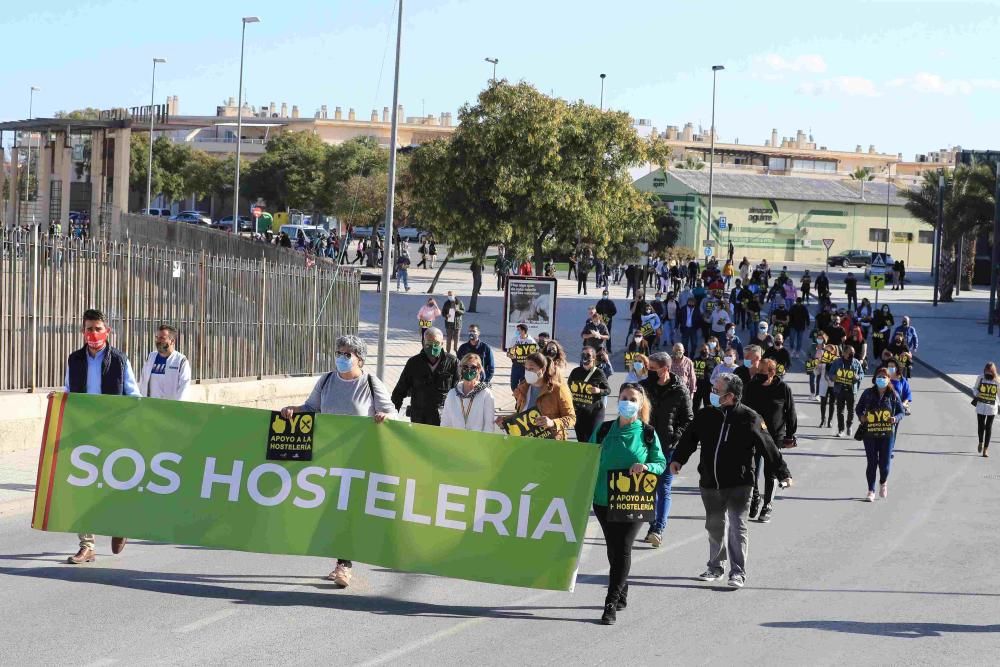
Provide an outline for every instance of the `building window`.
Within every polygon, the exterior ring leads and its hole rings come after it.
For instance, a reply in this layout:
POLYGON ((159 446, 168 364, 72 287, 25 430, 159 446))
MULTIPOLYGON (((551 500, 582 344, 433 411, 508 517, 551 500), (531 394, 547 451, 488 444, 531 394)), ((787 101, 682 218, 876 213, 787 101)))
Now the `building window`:
POLYGON ((883 243, 887 241, 887 236, 885 228, 869 228, 869 241, 883 243))
POLYGON ((768 161, 768 165, 771 169, 780 170, 784 170, 786 167, 786 162, 785 158, 770 158, 768 161))
POLYGON ((932 230, 918 230, 918 242, 924 244, 934 244, 934 236, 935 232, 932 230))

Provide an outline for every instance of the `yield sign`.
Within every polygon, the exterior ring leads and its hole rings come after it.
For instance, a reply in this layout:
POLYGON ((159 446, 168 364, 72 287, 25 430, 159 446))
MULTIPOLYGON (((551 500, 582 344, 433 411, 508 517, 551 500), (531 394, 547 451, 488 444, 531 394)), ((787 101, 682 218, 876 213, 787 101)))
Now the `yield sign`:
POLYGON ((823 239, 823 243, 827 250, 831 248, 834 243, 835 239, 825 238, 827 239, 823 239))

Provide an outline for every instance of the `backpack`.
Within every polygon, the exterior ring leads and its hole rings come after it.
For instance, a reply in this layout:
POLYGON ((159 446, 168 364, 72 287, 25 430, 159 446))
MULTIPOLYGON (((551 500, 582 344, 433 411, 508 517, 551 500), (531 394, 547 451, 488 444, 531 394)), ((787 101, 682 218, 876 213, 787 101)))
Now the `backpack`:
MULTIPOLYGON (((655 429, 649 424, 643 422, 643 442, 650 451, 656 446, 655 429)), ((607 436, 611 427, 615 420, 610 420, 602 423, 597 432, 597 444, 601 444, 607 436)))

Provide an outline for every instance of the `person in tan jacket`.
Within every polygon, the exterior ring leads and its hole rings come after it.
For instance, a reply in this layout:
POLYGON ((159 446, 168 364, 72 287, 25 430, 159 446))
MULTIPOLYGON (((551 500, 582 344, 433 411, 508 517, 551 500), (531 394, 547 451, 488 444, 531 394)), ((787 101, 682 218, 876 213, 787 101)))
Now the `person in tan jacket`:
MULTIPOLYGON (((537 352, 524 359, 525 377, 513 391, 517 413, 523 412, 534 407, 542 414, 536 423, 552 431, 554 439, 567 440, 567 431, 576 424, 576 415, 570 390, 561 376, 556 364, 541 353, 537 352)), ((502 418, 497 418, 498 427, 502 424, 502 418)))

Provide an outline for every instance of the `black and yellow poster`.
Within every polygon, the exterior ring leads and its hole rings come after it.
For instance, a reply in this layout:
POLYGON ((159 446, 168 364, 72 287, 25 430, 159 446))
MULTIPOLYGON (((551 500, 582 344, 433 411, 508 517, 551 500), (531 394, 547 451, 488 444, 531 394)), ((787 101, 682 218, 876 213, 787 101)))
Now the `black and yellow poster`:
POLYGON ((837 357, 836 353, 828 350, 824 350, 821 360, 821 363, 825 365, 831 364, 837 357))
POLYGON ((278 411, 272 411, 269 426, 267 445, 266 460, 285 461, 311 461, 313 457, 313 444, 315 417, 315 412, 303 412, 295 414, 289 420, 283 419, 278 411))
POLYGON ((578 406, 587 407, 591 406, 599 396, 598 393, 591 393, 596 385, 581 381, 568 381, 568 387, 572 395, 574 404, 578 406))
POLYGON ((624 360, 626 365, 630 365, 635 359, 636 355, 641 354, 637 351, 626 351, 624 354, 624 360))
POLYGON ((555 436, 552 430, 536 424, 535 419, 541 417, 541 414, 535 407, 524 412, 515 414, 508 417, 503 420, 503 427, 506 433, 516 436, 548 439, 552 439, 555 436))
POLYGON ((864 423, 866 436, 874 437, 889 437, 893 430, 893 416, 891 410, 881 409, 869 410, 865 415, 865 419, 864 423))
POLYGON ((651 323, 647 322, 641 325, 640 330, 640 334, 644 337, 650 337, 655 334, 655 330, 651 323))
POLYGON ((819 361, 815 358, 811 358, 813 359, 808 359, 805 363, 805 368, 806 372, 814 372, 817 368, 819 361))
POLYGON ((855 371, 849 368, 839 368, 835 374, 835 383, 848 386, 854 385, 857 379, 855 371))
POLYGON ((643 472, 632 475, 628 470, 608 470, 608 507, 607 520, 615 522, 652 521, 655 517, 655 491, 658 479, 657 475, 649 472, 643 472))
POLYGON ((998 387, 997 383, 980 382, 977 388, 976 397, 978 401, 989 405, 996 404, 998 387))
POLYGON ((775 322, 772 327, 771 333, 775 336, 780 335, 784 335, 787 326, 783 323, 775 322))
POLYGON ((526 358, 539 350, 539 346, 533 342, 528 344, 517 344, 513 346, 508 350, 510 358, 514 361, 522 364, 526 358))

